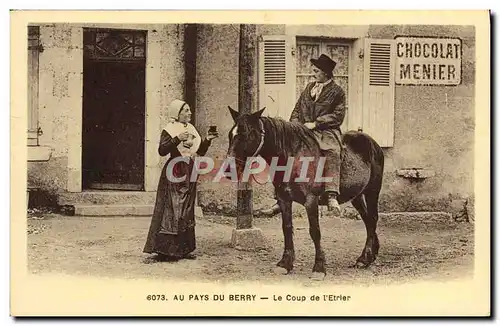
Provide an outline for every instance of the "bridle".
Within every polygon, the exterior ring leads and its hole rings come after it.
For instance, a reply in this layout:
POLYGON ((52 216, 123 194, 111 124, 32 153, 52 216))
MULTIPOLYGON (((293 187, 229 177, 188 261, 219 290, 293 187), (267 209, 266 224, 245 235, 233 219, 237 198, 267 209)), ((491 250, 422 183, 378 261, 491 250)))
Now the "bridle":
MULTIPOLYGON (((265 134, 264 124, 263 123, 261 119, 259 117, 259 123, 260 131, 261 135, 259 144, 257 148, 254 153, 249 157, 256 157, 260 152, 264 144, 265 134)), ((255 181, 257 183, 260 185, 264 185, 265 183, 259 183, 253 174, 251 176, 255 181)), ((240 162, 241 163, 245 163, 245 161, 235 157, 235 160, 240 162)))
MULTIPOLYGON (((264 126, 262 121, 259 117, 259 123, 261 135, 260 141, 259 145, 254 153, 251 157, 255 157, 258 155, 264 144, 265 132, 264 126)), ((253 173, 251 176, 256 183, 260 185, 264 185, 265 183, 266 182, 262 183, 258 181, 253 173)))
POLYGON ((263 123, 261 119, 259 117, 259 123, 261 135, 260 141, 259 145, 254 153, 251 157, 254 157, 258 155, 264 144, 265 132, 263 123))

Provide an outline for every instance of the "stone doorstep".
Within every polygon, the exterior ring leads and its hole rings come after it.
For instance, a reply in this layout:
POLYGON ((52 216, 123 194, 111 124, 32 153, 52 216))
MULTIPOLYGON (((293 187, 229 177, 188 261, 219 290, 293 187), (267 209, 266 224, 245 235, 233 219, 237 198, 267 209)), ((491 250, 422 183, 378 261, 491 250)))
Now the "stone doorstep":
POLYGON ((110 205, 106 204, 74 204, 74 214, 77 216, 140 216, 151 216, 153 212, 154 206, 152 205, 122 204, 114 204, 110 205))
POLYGON ((129 205, 132 203, 138 205, 153 205, 156 197, 156 192, 125 191, 84 191, 73 193, 65 192, 58 195, 58 205, 74 205, 76 204, 81 205, 129 205))
MULTIPOLYGON (((154 205, 145 204, 141 205, 127 204, 114 204, 110 205, 104 204, 74 204, 74 214, 77 216, 118 216, 116 217, 125 216, 152 216, 154 208, 154 205)), ((203 213, 201 207, 197 206, 195 209, 195 217, 198 218, 203 217, 203 213)))
MULTIPOLYGON (((84 192, 72 193, 67 192, 59 194, 58 199, 58 204, 62 206, 74 206, 74 215, 81 216, 151 216, 153 212, 156 196, 156 192, 132 191, 82 191, 84 192)), ((200 207, 195 207, 195 217, 202 217, 203 213, 200 207)))

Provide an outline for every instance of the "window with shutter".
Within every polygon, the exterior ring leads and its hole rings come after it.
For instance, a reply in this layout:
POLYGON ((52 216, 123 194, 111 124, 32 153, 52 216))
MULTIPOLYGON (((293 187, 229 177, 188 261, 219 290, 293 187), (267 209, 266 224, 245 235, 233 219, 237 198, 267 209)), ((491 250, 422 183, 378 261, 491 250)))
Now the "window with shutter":
POLYGON ((286 69, 285 71, 286 63, 286 43, 284 39, 282 40, 268 40, 264 41, 264 82, 266 85, 275 84, 284 85, 286 82, 286 69))
MULTIPOLYGON (((349 106, 349 66, 351 48, 351 44, 340 40, 330 39, 330 40, 314 38, 306 38, 302 37, 297 39, 296 70, 296 82, 295 99, 297 99, 308 83, 314 81, 314 75, 311 68, 310 59, 319 57, 322 54, 326 54, 337 63, 336 67, 333 72, 333 80, 344 90, 346 98, 346 111, 349 106)), ((341 128, 343 130, 347 129, 347 124, 348 116, 347 113, 341 128)))
POLYGON ((38 126, 38 113, 39 69, 39 55, 40 47, 39 38, 40 34, 38 26, 28 26, 28 104, 28 146, 38 146, 39 129, 38 126))
POLYGON ((392 147, 394 144, 394 87, 395 45, 394 40, 380 39, 365 39, 363 99, 363 131, 371 136, 383 147, 392 147))
POLYGON ((294 76, 295 72, 294 66, 292 63, 292 49, 295 45, 294 39, 283 35, 263 35, 259 47, 259 108, 267 107, 263 115, 278 117, 288 120, 293 109, 293 93, 295 86, 294 76))

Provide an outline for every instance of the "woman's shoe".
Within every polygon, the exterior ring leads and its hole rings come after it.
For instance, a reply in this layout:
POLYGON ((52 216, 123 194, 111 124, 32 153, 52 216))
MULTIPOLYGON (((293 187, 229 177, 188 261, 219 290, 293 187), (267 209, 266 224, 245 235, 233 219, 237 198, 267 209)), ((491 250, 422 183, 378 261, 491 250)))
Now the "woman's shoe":
POLYGON ((159 254, 155 257, 157 261, 162 262, 171 262, 178 261, 179 259, 179 257, 172 256, 161 254, 159 254))
POLYGON ((197 258, 197 256, 191 253, 188 254, 184 255, 186 256, 183 256, 184 259, 188 259, 193 260, 197 258))

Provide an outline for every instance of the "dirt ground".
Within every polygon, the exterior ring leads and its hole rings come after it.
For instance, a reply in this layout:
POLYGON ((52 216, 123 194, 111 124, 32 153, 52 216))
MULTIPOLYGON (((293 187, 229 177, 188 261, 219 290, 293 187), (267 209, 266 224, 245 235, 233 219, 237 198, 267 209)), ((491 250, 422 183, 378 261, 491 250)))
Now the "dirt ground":
MULTIPOLYGON (((197 259, 174 262, 153 262, 142 251, 150 221, 148 217, 81 217, 47 214, 36 219, 28 218, 28 262, 30 271, 37 274, 54 272, 75 275, 103 276, 125 278, 179 279, 187 281, 199 280, 225 282, 235 281, 284 282, 288 281, 305 285, 311 284, 309 277, 314 260, 314 247, 309 235, 307 219, 294 219, 296 260, 294 272, 288 275, 275 275, 273 269, 283 253, 283 237, 280 218, 255 219, 255 226, 261 228, 268 243, 268 249, 252 252, 236 250, 230 246, 231 235, 235 224, 234 218, 215 216, 206 216, 197 220, 197 259)), ((339 284, 357 284, 361 285, 397 283, 430 280, 448 280, 459 277, 468 277, 473 275, 474 232, 473 225, 466 223, 455 224, 432 221, 388 221, 380 220, 378 230, 381 247, 377 261, 369 269, 358 269, 350 268, 361 252, 366 236, 364 224, 358 220, 331 218, 323 218, 321 222, 323 246, 327 261, 327 276, 324 281, 339 284)))

